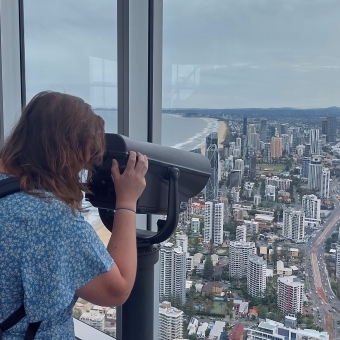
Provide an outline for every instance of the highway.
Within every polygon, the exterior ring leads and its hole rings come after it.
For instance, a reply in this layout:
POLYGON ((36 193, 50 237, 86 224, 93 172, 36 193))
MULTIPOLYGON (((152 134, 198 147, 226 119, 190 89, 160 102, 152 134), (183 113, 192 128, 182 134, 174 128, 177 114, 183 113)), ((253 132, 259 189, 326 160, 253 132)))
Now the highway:
POLYGON ((331 188, 331 195, 334 201, 334 209, 327 218, 328 221, 318 230, 314 232, 305 247, 306 261, 306 275, 307 273, 310 289, 310 293, 314 298, 317 309, 317 317, 320 327, 324 328, 330 335, 330 340, 340 339, 340 330, 336 322, 340 320, 340 302, 334 295, 331 289, 326 267, 323 256, 324 256, 324 242, 337 228, 340 218, 340 205, 338 200, 335 196, 340 189, 338 182, 336 181, 331 188))

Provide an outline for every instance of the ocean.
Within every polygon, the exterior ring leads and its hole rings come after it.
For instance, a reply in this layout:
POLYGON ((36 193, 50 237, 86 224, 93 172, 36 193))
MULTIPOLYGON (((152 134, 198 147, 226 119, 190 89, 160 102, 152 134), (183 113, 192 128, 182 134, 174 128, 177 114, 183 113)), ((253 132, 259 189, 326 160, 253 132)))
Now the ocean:
MULTIPOLYGON (((179 115, 163 114, 162 117, 162 145, 183 149, 188 151, 199 147, 205 143, 205 137, 212 132, 217 132, 219 124, 218 119, 198 117, 183 117, 179 115)), ((96 113, 103 117, 105 121, 105 131, 108 133, 117 133, 117 111, 101 110, 97 109, 96 113)))

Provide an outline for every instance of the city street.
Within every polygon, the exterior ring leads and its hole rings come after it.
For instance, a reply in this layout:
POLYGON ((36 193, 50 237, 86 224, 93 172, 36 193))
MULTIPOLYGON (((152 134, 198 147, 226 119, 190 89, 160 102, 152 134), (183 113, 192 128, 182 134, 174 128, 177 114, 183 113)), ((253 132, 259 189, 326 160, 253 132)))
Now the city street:
POLYGON ((338 182, 335 182, 331 188, 331 194, 334 199, 334 209, 328 217, 326 223, 321 227, 322 228, 311 235, 313 235, 309 240, 305 247, 306 255, 306 275, 308 275, 308 283, 310 287, 310 293, 315 301, 315 306, 317 309, 317 316, 320 327, 324 328, 329 334, 331 339, 340 339, 340 330, 337 323, 340 319, 340 302, 334 295, 331 289, 326 267, 323 259, 324 249, 324 241, 329 238, 336 228, 340 218, 340 206, 339 202, 335 196, 340 189, 338 182))

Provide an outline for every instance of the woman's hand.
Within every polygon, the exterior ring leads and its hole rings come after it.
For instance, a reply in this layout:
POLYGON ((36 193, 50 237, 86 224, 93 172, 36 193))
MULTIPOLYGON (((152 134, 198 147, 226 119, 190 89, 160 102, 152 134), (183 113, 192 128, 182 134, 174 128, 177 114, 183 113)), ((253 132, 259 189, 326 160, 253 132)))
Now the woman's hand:
POLYGON ((136 152, 130 151, 129 156, 126 167, 123 173, 124 174, 120 174, 119 167, 117 160, 112 160, 112 164, 111 171, 115 189, 116 195, 116 208, 122 207, 129 208, 135 210, 136 208, 136 203, 139 197, 140 197, 146 186, 145 175, 148 169, 148 160, 146 156, 136 152))

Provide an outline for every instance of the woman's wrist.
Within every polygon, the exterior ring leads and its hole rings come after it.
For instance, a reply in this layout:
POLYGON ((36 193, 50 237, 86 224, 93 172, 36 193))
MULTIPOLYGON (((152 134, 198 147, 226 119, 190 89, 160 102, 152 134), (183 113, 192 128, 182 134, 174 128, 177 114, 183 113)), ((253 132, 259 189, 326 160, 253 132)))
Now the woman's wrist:
POLYGON ((122 201, 118 200, 120 201, 116 201, 115 210, 123 208, 128 209, 132 209, 130 210, 136 211, 136 209, 137 203, 134 201, 122 201))

